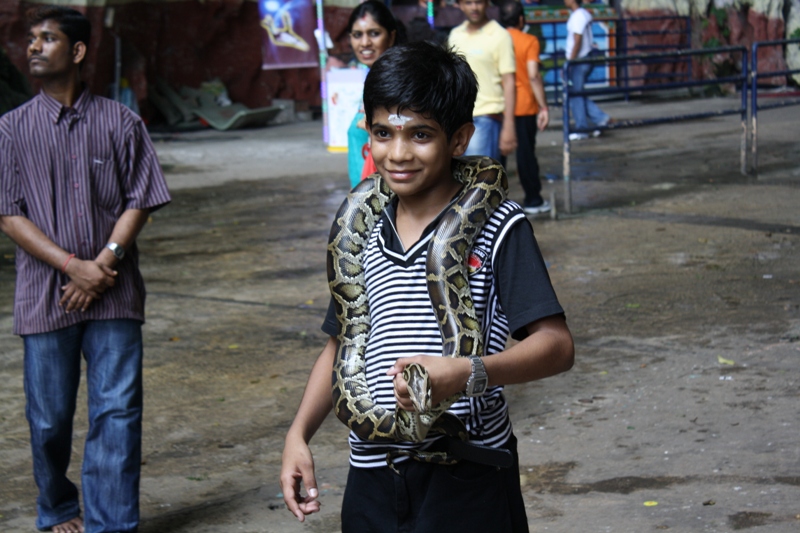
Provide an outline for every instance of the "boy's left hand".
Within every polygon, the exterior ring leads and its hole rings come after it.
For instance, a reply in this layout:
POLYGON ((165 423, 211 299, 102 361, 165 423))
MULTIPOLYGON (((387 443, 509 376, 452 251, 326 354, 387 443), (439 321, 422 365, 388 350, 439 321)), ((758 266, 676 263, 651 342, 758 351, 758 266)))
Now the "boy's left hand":
POLYGON ((429 374, 431 386, 431 404, 435 406, 445 399, 459 392, 463 392, 471 371, 470 359, 463 357, 452 358, 448 357, 418 355, 413 357, 399 358, 386 374, 393 377, 395 397, 400 407, 405 410, 411 411, 415 410, 409 396, 407 384, 402 374, 406 366, 413 363, 417 363, 423 366, 429 374))

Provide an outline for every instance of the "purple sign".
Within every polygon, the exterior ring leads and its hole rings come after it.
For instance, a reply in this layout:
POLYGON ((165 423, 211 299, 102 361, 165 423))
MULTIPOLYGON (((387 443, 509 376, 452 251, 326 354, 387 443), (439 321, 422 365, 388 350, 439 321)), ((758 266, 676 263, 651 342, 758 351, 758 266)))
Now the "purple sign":
POLYGON ((259 0, 258 4, 259 8, 260 24, 265 33, 262 44, 262 69, 276 69, 310 67, 319 67, 317 44, 314 38, 314 30, 316 26, 314 7, 311 0, 259 0))

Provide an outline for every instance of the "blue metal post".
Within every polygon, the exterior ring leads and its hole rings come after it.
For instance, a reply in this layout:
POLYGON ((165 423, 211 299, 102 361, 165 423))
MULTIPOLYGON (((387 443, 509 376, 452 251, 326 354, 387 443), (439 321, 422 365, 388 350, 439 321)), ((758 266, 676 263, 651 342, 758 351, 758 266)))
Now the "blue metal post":
POLYGON ((742 50, 741 69, 742 78, 741 85, 742 98, 741 103, 741 124, 742 128, 740 152, 740 171, 742 175, 747 175, 747 106, 748 102, 747 98, 748 80, 748 65, 747 50, 742 50))
MULTIPOLYGON (((630 97, 629 86, 629 64, 627 58, 623 65, 623 81, 625 90, 624 95, 626 102, 629 102, 630 97)), ((623 55, 628 56, 628 21, 625 19, 621 19, 623 26, 622 38, 623 50, 623 55)))
MULTIPOLYGON (((691 37, 691 17, 685 17, 686 28, 687 28, 686 35, 687 41, 686 46, 687 50, 692 48, 691 37)), ((692 78, 693 74, 693 56, 688 56, 688 70, 686 79, 688 80, 692 78)))
POLYGON ((758 51, 759 43, 755 42, 752 46, 752 67, 750 72, 751 82, 751 118, 752 122, 751 127, 751 147, 752 153, 751 170, 757 174, 758 160, 758 144, 757 131, 758 93, 757 89, 758 69, 758 51))
POLYGON ((564 208, 566 213, 571 214, 572 210, 572 201, 570 175, 570 138, 569 140, 570 128, 569 95, 569 70, 571 66, 570 61, 566 60, 564 64, 563 75, 563 101, 562 110, 563 132, 563 165, 564 195, 564 208))

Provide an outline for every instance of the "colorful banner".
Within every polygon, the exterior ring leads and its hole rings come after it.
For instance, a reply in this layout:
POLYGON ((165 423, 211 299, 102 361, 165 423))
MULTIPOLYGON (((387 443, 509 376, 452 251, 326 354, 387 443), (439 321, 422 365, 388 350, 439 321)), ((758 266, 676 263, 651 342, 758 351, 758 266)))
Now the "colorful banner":
POLYGON ((262 44, 262 69, 277 69, 311 67, 318 67, 318 55, 317 44, 313 33, 316 26, 315 13, 311 0, 259 0, 259 6, 260 24, 265 32, 262 44))
POLYGON ((364 82, 368 70, 361 68, 344 68, 340 69, 332 69, 326 74, 327 88, 328 136, 328 151, 346 152, 348 148, 348 130, 361 106, 364 82))

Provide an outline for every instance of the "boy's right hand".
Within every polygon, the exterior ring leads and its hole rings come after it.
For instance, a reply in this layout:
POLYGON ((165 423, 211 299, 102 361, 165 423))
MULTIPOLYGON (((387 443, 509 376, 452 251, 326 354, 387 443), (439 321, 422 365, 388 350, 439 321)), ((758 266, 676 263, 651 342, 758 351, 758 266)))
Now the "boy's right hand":
POLYGON ((289 511, 297 517, 300 522, 304 521, 305 516, 320 510, 320 504, 317 500, 318 492, 314 471, 314 461, 308 445, 304 440, 287 436, 282 458, 282 465, 280 480, 283 497, 289 511), (301 482, 306 488, 307 496, 301 496, 301 482))

